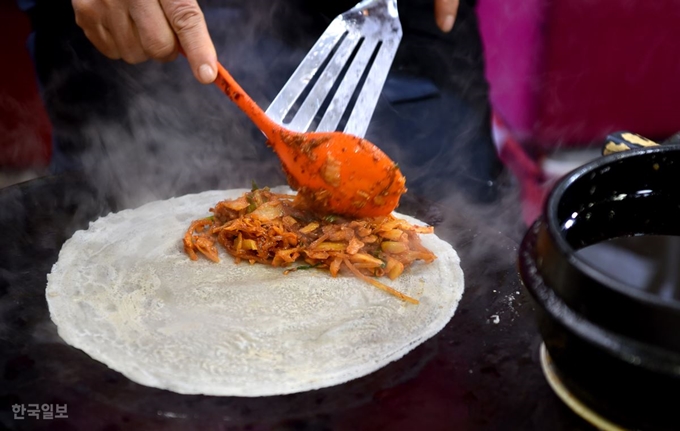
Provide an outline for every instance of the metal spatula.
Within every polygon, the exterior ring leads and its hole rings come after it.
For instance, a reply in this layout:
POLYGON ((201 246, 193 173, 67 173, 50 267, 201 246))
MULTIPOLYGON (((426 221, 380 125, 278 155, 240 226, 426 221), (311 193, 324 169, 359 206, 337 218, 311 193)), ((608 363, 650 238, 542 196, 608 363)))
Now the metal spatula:
POLYGON ((277 123, 297 132, 318 131, 340 131, 360 137, 364 137, 402 36, 396 0, 364 0, 348 11, 336 17, 311 49, 265 113, 277 123))

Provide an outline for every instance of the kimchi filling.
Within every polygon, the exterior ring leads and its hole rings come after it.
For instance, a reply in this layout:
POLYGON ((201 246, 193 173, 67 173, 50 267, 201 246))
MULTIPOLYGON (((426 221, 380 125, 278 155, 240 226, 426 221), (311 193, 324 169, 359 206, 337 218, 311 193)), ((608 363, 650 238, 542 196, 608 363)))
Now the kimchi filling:
POLYGON ((192 222, 184 237, 184 250, 193 261, 202 255, 214 262, 219 262, 217 243, 239 263, 244 260, 252 264, 259 263, 285 268, 284 273, 312 268, 327 269, 334 278, 344 268, 353 275, 405 301, 416 304, 417 300, 393 289, 377 280, 384 277, 394 280, 416 261, 432 262, 437 257, 420 242, 419 234, 433 233, 433 228, 414 225, 391 215, 371 218, 347 219, 336 216, 319 217, 313 214, 300 196, 274 193, 265 187, 246 193, 236 199, 221 201, 210 209, 213 216, 192 222))

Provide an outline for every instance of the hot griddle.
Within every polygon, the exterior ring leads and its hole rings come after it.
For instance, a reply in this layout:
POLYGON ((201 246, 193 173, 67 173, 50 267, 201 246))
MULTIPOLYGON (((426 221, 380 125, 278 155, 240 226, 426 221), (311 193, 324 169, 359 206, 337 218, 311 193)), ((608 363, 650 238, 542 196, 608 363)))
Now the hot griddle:
MULTIPOLYGON (((401 359, 370 375, 335 387, 285 396, 254 398, 189 396, 138 385, 62 341, 50 319, 45 297, 46 278, 65 240, 101 215, 122 209, 114 199, 91 185, 77 173, 42 178, 0 190, 0 373, 0 425, 12 429, 142 430, 149 429, 183 429, 316 430, 337 429, 370 430, 454 429, 461 430, 590 430, 589 426, 564 406, 549 388, 542 374, 539 359, 540 338, 534 320, 534 308, 520 282, 516 267, 518 239, 487 224, 483 219, 461 216, 464 211, 442 205, 431 205, 411 196, 404 197, 400 211, 435 224, 436 233, 453 245, 461 256, 466 285, 465 294, 453 319, 441 332, 401 359), (12 404, 68 404, 68 419, 13 419, 12 404)), ((499 216, 519 220, 519 215, 506 211, 499 216)))

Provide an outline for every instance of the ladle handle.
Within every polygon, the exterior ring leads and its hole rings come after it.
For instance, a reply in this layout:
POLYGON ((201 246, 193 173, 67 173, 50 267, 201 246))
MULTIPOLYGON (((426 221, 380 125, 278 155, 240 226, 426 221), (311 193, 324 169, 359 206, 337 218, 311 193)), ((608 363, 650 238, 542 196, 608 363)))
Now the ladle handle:
POLYGON ((217 77, 214 83, 238 106, 270 140, 275 132, 281 130, 281 127, 269 118, 266 114, 257 104, 242 88, 233 78, 225 68, 218 62, 218 70, 217 77))
POLYGON ((633 133, 625 131, 620 131, 608 135, 604 146, 601 153, 606 156, 614 153, 636 149, 659 146, 659 144, 649 139, 633 133))
MULTIPOLYGON (((270 140, 274 133, 279 131, 283 128, 270 119, 266 114, 248 94, 243 89, 220 63, 217 61, 218 71, 215 83, 222 91, 226 95, 244 112, 265 135, 270 140)), ((182 55, 186 56, 184 49, 180 46, 179 51, 182 55)))

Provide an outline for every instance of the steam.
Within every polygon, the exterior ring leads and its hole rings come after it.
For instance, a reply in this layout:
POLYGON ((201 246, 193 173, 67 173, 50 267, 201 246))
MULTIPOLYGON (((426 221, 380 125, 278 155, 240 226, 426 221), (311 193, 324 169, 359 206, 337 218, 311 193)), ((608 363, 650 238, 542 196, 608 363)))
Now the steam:
MULTIPOLYGON (((59 93, 60 86, 93 68, 87 60, 72 65, 53 81, 53 87, 47 89, 63 123, 56 124, 60 140, 85 142, 90 146, 82 152, 83 169, 95 185, 113 197, 123 207, 135 207, 150 201, 213 189, 248 188, 253 180, 260 185, 274 186, 286 183, 277 158, 265 144, 265 138, 243 113, 213 85, 205 86, 196 82, 184 57, 168 64, 148 63, 132 66, 119 61, 110 62, 100 57, 108 75, 98 77, 110 83, 107 104, 99 114, 87 112, 92 106, 72 104, 59 93), (73 118, 71 123, 62 118, 73 118)), ((479 131, 487 120, 478 108, 446 91, 431 103, 408 103, 392 106, 382 97, 367 136, 401 165, 411 195, 432 197, 443 205, 445 216, 465 220, 464 226, 477 224, 501 232, 510 232, 511 240, 517 242, 524 227, 516 214, 518 198, 514 184, 506 182, 498 200, 491 204, 478 204, 470 200, 467 189, 488 187, 484 178, 479 178, 478 171, 488 169, 471 158, 484 138, 479 131), (465 125, 461 128, 440 128, 423 126, 449 121, 448 112, 463 113, 455 120, 465 125), (403 130, 414 137, 412 142, 403 143, 403 130), (394 122, 400 122, 403 128, 395 129, 394 122)), ((298 15, 289 2, 278 0, 264 6, 256 1, 234 7, 221 3, 204 5, 205 15, 221 61, 240 84, 262 108, 266 108, 327 25, 320 16, 298 15)), ((498 249, 495 244, 485 244, 478 238, 471 249, 473 259, 488 259, 489 251, 498 249)), ((497 256, 497 266, 505 266, 514 256, 510 249, 497 256)), ((450 234, 451 241, 462 244, 471 241, 462 230, 450 234)))
MULTIPOLYGON (((94 51, 82 55, 80 47, 73 47, 73 61, 51 75, 45 91, 57 139, 71 144, 71 150, 81 161, 83 170, 93 185, 124 207, 136 207, 150 201, 213 189, 248 188, 253 180, 260 185, 274 186, 286 183, 277 158, 265 144, 265 138, 246 116, 213 85, 205 86, 196 82, 185 58, 166 64, 151 63, 128 65, 120 61, 110 61, 94 51), (95 94, 75 94, 83 89, 97 89, 95 94)), ((473 187, 485 188, 487 179, 477 177, 479 168, 470 157, 481 140, 479 131, 486 119, 475 106, 470 106, 447 90, 442 92, 434 104, 412 103, 391 105, 382 97, 376 110, 390 115, 375 115, 367 137, 399 163, 406 177, 410 195, 431 197, 444 205, 446 217, 456 217, 504 232, 519 232, 523 227, 515 215, 518 199, 513 184, 509 184, 494 204, 477 204, 470 200, 466 190, 473 187), (450 121, 447 112, 464 113, 454 120, 463 124, 463 128, 435 128, 426 125, 450 121), (414 137, 411 142, 403 142, 403 131, 414 137), (395 121, 401 123, 402 128, 394 128, 395 121)), ((299 9, 286 0, 227 3, 208 0, 202 5, 220 60, 261 107, 266 108, 333 17, 299 13, 299 9)), ((494 247, 475 243, 481 258, 494 247)), ((451 238, 466 242, 465 236, 452 231, 451 238)), ((464 91, 477 91, 470 85, 464 91)), ((470 81, 484 77, 469 77, 470 81)))
POLYGON ((439 228, 435 227, 435 232, 450 240, 455 249, 465 250, 465 258, 470 266, 486 268, 485 274, 474 274, 477 279, 487 276, 492 278, 495 271, 505 271, 516 262, 519 244, 527 229, 520 217, 520 200, 519 191, 513 178, 506 172, 501 178, 499 186, 499 198, 492 204, 479 203, 471 202, 464 192, 459 190, 453 192, 439 204, 443 210, 443 218, 446 222, 439 228))
MULTIPOLYGON (((58 140, 65 142, 84 142, 88 148, 75 150, 85 172, 95 185, 110 194, 125 207, 135 207, 148 201, 211 189, 249 187, 252 181, 265 185, 286 184, 279 163, 271 150, 265 146, 265 138, 242 112, 214 86, 203 86, 195 81, 185 58, 167 64, 147 63, 135 66, 103 59, 98 53, 99 58, 91 62, 87 59, 75 63, 52 79, 46 93, 54 107, 58 140), (90 68, 103 75, 93 78, 109 88, 101 97, 91 97, 91 105, 109 105, 92 112, 93 107, 83 103, 70 101, 68 83, 92 74, 90 68)), ((206 17, 220 59, 244 89, 265 109, 306 52, 307 46, 293 47, 272 36, 272 14, 284 3, 277 3, 266 14, 255 14, 254 7, 207 6, 206 17)))
MULTIPOLYGON (((66 69, 55 71, 45 92, 52 114, 56 138, 68 143, 80 157, 83 171, 94 186, 117 202, 121 208, 133 208, 150 201, 208 190, 250 187, 252 179, 262 186, 286 184, 278 160, 265 143, 265 139, 245 115, 214 86, 203 86, 195 82, 185 58, 166 64, 147 63, 134 66, 107 60, 99 55, 96 59, 75 57, 66 69), (79 98, 64 91, 73 81, 104 82, 105 92, 79 98), (86 143, 85 149, 75 143, 86 143)), ((378 109, 395 115, 376 116, 367 136, 403 167, 410 196, 433 196, 440 204, 424 213, 422 220, 437 223, 434 232, 460 252, 467 285, 463 301, 488 294, 488 289, 474 289, 496 283, 498 271, 506 271, 516 258, 517 244, 524 229, 519 216, 517 189, 511 178, 504 178, 496 201, 488 203, 473 202, 465 187, 485 186, 467 155, 479 141, 478 128, 485 119, 454 97, 445 96, 443 107, 467 114, 454 120, 464 122, 465 128, 443 134, 422 125, 451 120, 409 103, 394 107, 381 100, 378 109), (406 146, 394 130, 394 120, 403 123, 415 139, 406 146), (468 186, 453 182, 452 177, 466 178, 468 186)), ((112 209, 82 191, 71 191, 66 186, 37 207, 29 207, 20 190, 0 208, 0 219, 13 228, 0 257, 0 315, 9 316, 0 323, 0 338, 10 340, 17 329, 31 335, 39 346, 31 351, 35 356, 48 348, 59 376, 56 380, 68 387, 75 381, 69 367, 59 367, 59 361, 69 362, 73 351, 65 349, 51 324, 29 322, 24 329, 24 315, 45 323, 50 318, 44 304, 44 278, 68 233, 85 226, 98 213, 112 209), (64 214, 64 208, 77 208, 80 214, 64 214), (40 238, 40 245, 24 239, 40 238), (29 225, 38 232, 26 233, 29 225)), ((309 16, 297 16, 286 0, 252 1, 244 8, 233 8, 221 1, 204 4, 208 23, 220 59, 240 84, 264 108, 271 102, 327 23, 312 23, 309 16)), ((403 377, 411 359, 398 361, 363 380, 350 383, 351 392, 328 390, 331 402, 348 394, 363 393, 365 381, 371 389, 396 375, 403 377)), ((293 407, 319 402, 314 393, 295 395, 292 412, 304 411, 293 407)), ((496 314, 506 321, 501 309, 493 309, 480 320, 496 314)), ((419 349, 416 354, 430 356, 427 350, 419 349)), ((328 410, 328 400, 318 408, 328 410)), ((418 359, 418 367, 430 358, 418 359)), ((293 416, 288 411, 275 414, 293 416)), ((18 348, 10 354, 19 355, 18 348)))
MULTIPOLYGON (((265 138, 242 112, 213 85, 205 86, 196 82, 185 58, 166 64, 149 62, 137 66, 108 60, 94 52, 95 59, 79 58, 53 78, 46 92, 53 108, 57 138, 64 142, 83 142, 88 148, 77 149, 86 175, 124 207, 136 207, 149 201, 212 189, 247 187, 254 181, 261 185, 275 186, 286 182, 278 160, 270 149, 265 146, 265 138), (96 83, 107 88, 103 94, 90 97, 89 104, 71 100, 68 83, 88 76, 96 83)), ((203 6, 210 31, 220 60, 241 85, 261 107, 266 108, 273 99, 326 26, 323 17, 297 13, 298 8, 283 0, 266 3, 255 1, 233 6, 220 2, 206 2, 203 6)), ((455 191, 451 177, 468 178, 472 186, 486 187, 476 179, 474 162, 463 158, 462 153, 472 154, 478 142, 480 121, 486 121, 473 107, 462 106, 465 102, 443 93, 437 105, 424 109, 418 104, 407 104, 394 108, 381 98, 377 111, 387 112, 394 110, 398 115, 375 115, 367 138, 375 143, 402 166, 410 193, 443 198, 455 191), (436 109, 466 113, 456 120, 466 125, 464 130, 452 128, 443 133, 424 124, 448 121, 446 115, 431 117, 436 109), (416 141, 406 143, 393 126, 395 121, 402 121, 416 141)))

